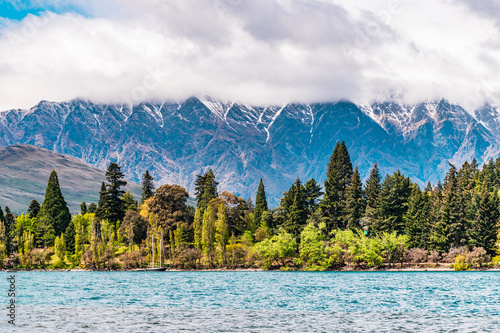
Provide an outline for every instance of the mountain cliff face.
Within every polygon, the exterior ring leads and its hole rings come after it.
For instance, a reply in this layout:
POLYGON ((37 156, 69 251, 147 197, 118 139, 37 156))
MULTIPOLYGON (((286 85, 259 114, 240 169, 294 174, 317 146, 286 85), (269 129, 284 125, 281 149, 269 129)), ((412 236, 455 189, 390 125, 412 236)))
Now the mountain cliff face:
POLYGON ((346 101, 321 104, 291 104, 280 106, 257 107, 193 97, 183 102, 143 103, 136 105, 106 105, 80 100, 58 103, 43 101, 29 110, 8 110, 0 113, 0 147, 18 143, 34 145, 79 158, 96 167, 104 168, 111 162, 118 162, 129 179, 138 181, 147 168, 154 175, 156 184, 178 183, 193 193, 195 176, 212 166, 220 183, 220 190, 228 190, 246 198, 255 195, 259 179, 263 179, 272 204, 277 204, 282 194, 298 176, 304 181, 312 177, 324 182, 327 163, 337 141, 345 140, 354 165, 358 165, 365 177, 374 162, 378 162, 382 172, 393 172, 399 169, 420 184, 444 178, 449 162, 459 164, 474 157, 480 162, 497 155, 500 151, 499 110, 487 105, 472 116, 459 106, 443 101, 422 103, 411 106, 390 102, 359 106, 346 101))

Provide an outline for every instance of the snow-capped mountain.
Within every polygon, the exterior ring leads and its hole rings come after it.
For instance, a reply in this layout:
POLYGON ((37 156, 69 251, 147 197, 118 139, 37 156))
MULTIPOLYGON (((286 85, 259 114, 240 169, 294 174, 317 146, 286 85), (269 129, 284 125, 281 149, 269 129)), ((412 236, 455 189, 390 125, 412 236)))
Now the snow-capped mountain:
POLYGON ((105 168, 110 161, 117 161, 130 179, 138 181, 147 168, 154 175, 156 184, 179 183, 192 193, 196 175, 212 167, 217 175, 221 190, 228 190, 246 198, 255 195, 259 178, 263 178, 272 203, 277 204, 282 192, 299 176, 303 181, 313 177, 320 182, 324 182, 327 163, 337 141, 345 140, 354 165, 358 165, 365 177, 373 163, 378 162, 382 172, 394 172, 398 169, 422 185, 428 181, 434 182, 444 178, 449 162, 459 164, 474 157, 481 162, 500 153, 500 119, 498 107, 486 106, 471 115, 459 106, 443 101, 422 103, 410 106, 394 102, 383 102, 370 105, 357 105, 346 101, 318 104, 294 104, 260 107, 193 97, 182 102, 144 103, 136 105, 117 105, 99 104, 79 99, 60 103, 43 101, 29 110, 8 110, 0 113, 0 147, 18 143, 30 144, 77 157, 97 167, 105 168))

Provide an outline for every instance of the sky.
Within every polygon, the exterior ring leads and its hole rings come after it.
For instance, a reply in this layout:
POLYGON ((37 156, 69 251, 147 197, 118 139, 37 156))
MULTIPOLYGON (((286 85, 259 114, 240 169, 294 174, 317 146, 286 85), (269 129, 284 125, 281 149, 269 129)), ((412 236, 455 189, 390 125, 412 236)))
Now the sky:
POLYGON ((411 103, 445 98, 472 111, 485 103, 500 105, 500 0, 247 0, 36 0, 28 1, 0 0, 0 110, 32 107, 42 100, 61 101, 80 98, 106 103, 134 103, 165 100, 180 101, 191 96, 209 96, 215 99, 257 105, 327 102, 345 99, 359 104, 390 99, 411 103))

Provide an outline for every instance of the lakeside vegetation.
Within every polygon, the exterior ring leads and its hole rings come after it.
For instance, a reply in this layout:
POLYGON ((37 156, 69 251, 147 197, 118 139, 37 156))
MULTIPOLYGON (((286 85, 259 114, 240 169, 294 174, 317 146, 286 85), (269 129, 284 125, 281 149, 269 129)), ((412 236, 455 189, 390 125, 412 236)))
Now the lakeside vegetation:
POLYGON ((322 188, 313 178, 304 183, 298 178, 283 195, 277 208, 268 209, 264 183, 260 180, 254 205, 252 199, 246 200, 226 191, 219 193, 215 174, 212 170, 197 176, 195 186, 196 208, 187 205, 188 192, 179 185, 163 185, 155 189, 152 177, 147 169, 142 180, 142 197, 138 200, 122 189, 126 185, 119 165, 111 162, 106 173, 107 182, 101 184, 99 203, 82 203, 80 214, 71 216, 60 188, 57 173, 51 172, 42 206, 34 199, 24 215, 14 216, 8 207, 0 211, 0 263, 3 268, 31 269, 42 268, 130 269, 162 264, 179 269, 245 268, 323 270, 348 268, 357 269, 418 266, 427 263, 453 263, 455 270, 479 269, 498 266, 500 259, 499 239, 500 199, 500 158, 486 163, 480 169, 476 161, 466 162, 458 168, 451 164, 443 183, 429 184, 423 189, 399 172, 382 177, 375 163, 365 185, 361 180, 357 167, 353 168, 345 143, 341 142, 336 145, 327 168, 327 178, 322 188))

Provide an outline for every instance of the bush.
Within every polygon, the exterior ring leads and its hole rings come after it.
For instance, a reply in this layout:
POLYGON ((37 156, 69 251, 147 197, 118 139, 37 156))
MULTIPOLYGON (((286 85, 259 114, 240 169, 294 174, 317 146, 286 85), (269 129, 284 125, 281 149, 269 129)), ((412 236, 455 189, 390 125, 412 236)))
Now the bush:
POLYGON ((455 256, 455 261, 453 265, 455 271, 465 271, 470 269, 469 265, 466 261, 466 259, 465 255, 459 254, 455 256))
POLYGON ((410 263, 419 264, 427 261, 428 253, 428 251, 424 249, 420 248, 412 248, 408 250, 407 254, 407 258, 410 263))
POLYGON ((442 262, 445 263, 453 263, 457 255, 465 255, 467 252, 467 248, 465 246, 461 246, 461 247, 451 247, 448 253, 443 253, 442 262))
POLYGON ((194 248, 179 248, 174 250, 175 252, 174 257, 173 264, 176 268, 185 269, 194 269, 199 268, 201 259, 203 255, 200 249, 194 248))
POLYGON ((256 245, 256 249, 262 261, 262 268, 266 269, 270 269, 275 262, 279 267, 284 266, 286 262, 292 258, 295 254, 296 248, 296 241, 294 237, 290 234, 283 230, 280 230, 279 234, 274 236, 270 239, 266 239, 256 245))
POLYGON ((432 250, 429 255, 428 258, 429 261, 434 263, 438 263, 442 258, 440 254, 437 250, 432 250))
POLYGON ((475 247, 472 251, 467 253, 465 257, 466 262, 468 263, 470 267, 475 268, 481 268, 486 264, 490 262, 491 258, 491 256, 487 255, 487 253, 485 249, 481 247, 475 247))

